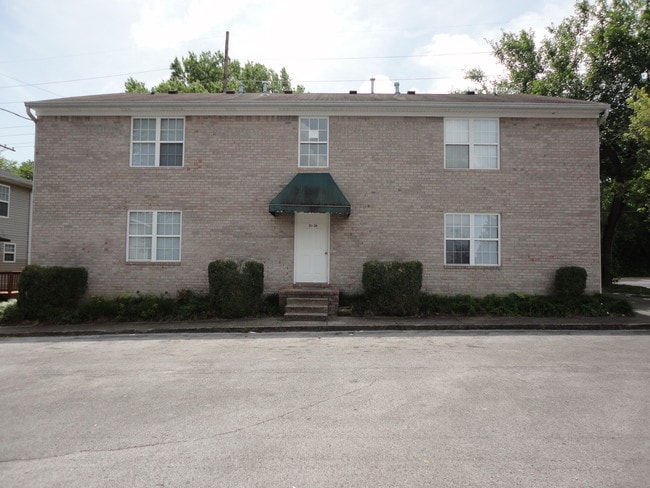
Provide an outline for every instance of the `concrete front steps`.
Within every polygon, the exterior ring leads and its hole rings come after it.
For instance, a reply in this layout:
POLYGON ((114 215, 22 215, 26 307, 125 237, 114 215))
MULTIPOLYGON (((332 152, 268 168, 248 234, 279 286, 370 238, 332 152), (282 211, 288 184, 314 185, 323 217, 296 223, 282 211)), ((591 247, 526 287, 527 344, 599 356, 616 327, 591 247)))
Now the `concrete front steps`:
POLYGON ((284 319, 288 321, 328 321, 328 298, 287 298, 285 309, 284 319))
POLYGON ((302 321, 327 321, 329 316, 336 315, 338 311, 338 304, 339 292, 338 288, 328 285, 295 284, 279 290, 280 305, 285 314, 284 316, 285 320, 302 321))

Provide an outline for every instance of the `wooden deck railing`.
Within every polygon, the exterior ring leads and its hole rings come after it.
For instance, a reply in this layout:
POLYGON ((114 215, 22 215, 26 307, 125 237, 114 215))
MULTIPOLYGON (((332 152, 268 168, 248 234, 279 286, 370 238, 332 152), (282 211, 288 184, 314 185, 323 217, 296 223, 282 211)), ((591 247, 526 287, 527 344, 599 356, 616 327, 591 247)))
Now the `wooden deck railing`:
POLYGON ((18 285, 19 281, 20 271, 13 271, 9 272, 0 272, 0 299, 11 298, 18 293, 18 285))

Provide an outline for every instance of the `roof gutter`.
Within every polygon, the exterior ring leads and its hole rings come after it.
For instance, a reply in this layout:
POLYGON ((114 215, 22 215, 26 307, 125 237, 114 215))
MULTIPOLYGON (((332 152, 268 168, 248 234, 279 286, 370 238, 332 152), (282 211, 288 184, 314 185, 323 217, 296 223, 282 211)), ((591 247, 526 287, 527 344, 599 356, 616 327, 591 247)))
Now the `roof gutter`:
MULTIPOLYGON (((261 103, 235 100, 224 103, 216 103, 194 102, 185 100, 172 102, 168 100, 151 102, 130 101, 123 103, 112 101, 96 101, 79 103, 62 102, 26 102, 27 110, 33 110, 39 115, 86 115, 129 116, 150 113, 182 113, 186 115, 299 115, 306 113, 318 113, 324 115, 422 116, 474 115, 514 117, 521 116, 551 118, 596 118, 609 108, 604 104, 575 105, 552 103, 484 103, 432 102, 423 101, 413 102, 350 101, 340 102, 310 100, 302 103, 288 103, 284 101, 272 101, 261 103)), ((33 114, 29 114, 32 119, 37 119, 33 114)))
POLYGON ((30 119, 35 123, 37 122, 37 118, 33 112, 30 106, 26 104, 25 110, 30 119))
POLYGON ((605 124, 609 115, 611 111, 612 110, 608 107, 601 112, 599 117, 598 120, 598 125, 601 126, 605 124))

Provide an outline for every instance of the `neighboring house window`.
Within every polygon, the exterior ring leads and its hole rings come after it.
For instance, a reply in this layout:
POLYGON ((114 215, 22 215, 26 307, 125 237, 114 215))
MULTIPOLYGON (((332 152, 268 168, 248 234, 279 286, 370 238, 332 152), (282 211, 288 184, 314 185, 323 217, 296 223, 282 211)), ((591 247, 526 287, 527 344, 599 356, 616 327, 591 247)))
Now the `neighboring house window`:
POLYGON ((445 214, 445 265, 496 266, 500 265, 500 216, 496 214, 445 214))
POLYGON ((132 122, 132 143, 131 166, 142 167, 167 166, 183 166, 184 119, 180 118, 134 118, 132 122))
POLYGON ((0 217, 8 217, 9 213, 9 206, 10 188, 4 185, 0 185, 0 217))
POLYGON ((445 156, 445 168, 494 169, 499 169, 499 119, 444 119, 445 156))
POLYGON ((162 262, 179 262, 181 255, 181 212, 175 211, 130 211, 128 217, 128 238, 127 261, 162 262))
POLYGON ((299 167, 328 167, 328 118, 300 118, 300 132, 299 136, 300 144, 299 167))
POLYGON ((11 243, 4 243, 3 258, 3 262, 8 263, 15 263, 16 261, 16 245, 11 243))

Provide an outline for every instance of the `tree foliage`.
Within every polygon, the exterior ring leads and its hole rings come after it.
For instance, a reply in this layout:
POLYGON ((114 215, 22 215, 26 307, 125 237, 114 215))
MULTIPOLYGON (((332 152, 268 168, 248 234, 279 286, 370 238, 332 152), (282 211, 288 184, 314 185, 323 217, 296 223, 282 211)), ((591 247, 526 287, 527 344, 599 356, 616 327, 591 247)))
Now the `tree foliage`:
MULTIPOLYGON (((650 199, 647 185, 642 185, 649 163, 640 150, 641 138, 632 136, 634 103, 629 103, 630 97, 639 96, 638 90, 650 88, 650 9, 647 0, 581 0, 576 3, 574 14, 556 25, 547 28, 548 34, 538 43, 531 31, 503 32, 501 38, 491 42, 493 53, 506 70, 506 76, 495 81, 494 90, 500 93, 523 93, 572 98, 607 103, 612 109, 607 121, 601 128, 601 162, 603 283, 610 283, 612 276, 612 252, 618 223, 629 211, 635 211, 634 198, 650 199)), ((483 70, 475 69, 467 72, 467 78, 484 88, 489 85, 483 70)))
MULTIPOLYGON (((303 86, 292 87, 290 78, 285 68, 280 69, 280 74, 262 64, 248 61, 243 64, 237 60, 230 60, 227 64, 227 76, 224 76, 225 56, 221 51, 211 52, 204 51, 199 54, 190 51, 187 56, 180 59, 176 58, 170 64, 171 73, 169 78, 151 89, 157 92, 163 92, 174 91, 192 93, 217 93, 229 90, 237 91, 241 82, 245 92, 263 92, 263 82, 269 82, 269 91, 274 92, 292 91, 301 92, 305 91, 303 86), (224 77, 226 86, 224 90, 224 77)), ((125 92, 143 93, 149 91, 144 83, 129 77, 125 83, 125 92)))
POLYGON ((0 157, 0 169, 8 171, 20 177, 31 180, 33 179, 34 162, 30 160, 19 163, 15 161, 9 160, 1 156, 0 157))

